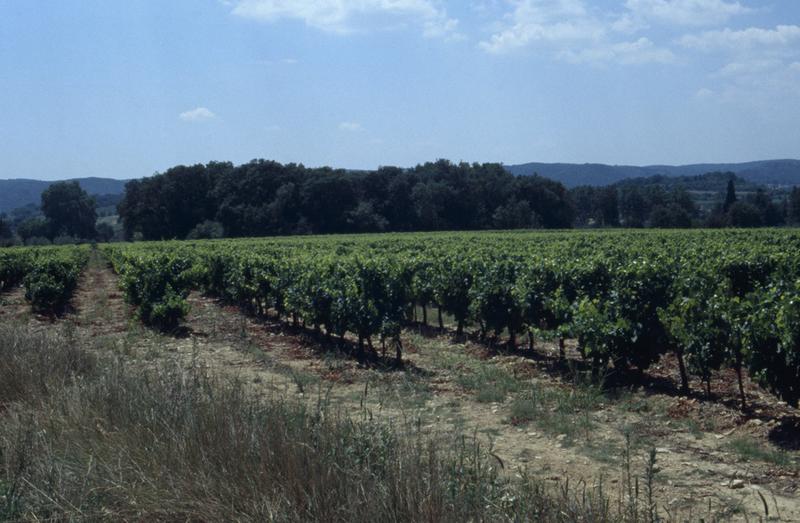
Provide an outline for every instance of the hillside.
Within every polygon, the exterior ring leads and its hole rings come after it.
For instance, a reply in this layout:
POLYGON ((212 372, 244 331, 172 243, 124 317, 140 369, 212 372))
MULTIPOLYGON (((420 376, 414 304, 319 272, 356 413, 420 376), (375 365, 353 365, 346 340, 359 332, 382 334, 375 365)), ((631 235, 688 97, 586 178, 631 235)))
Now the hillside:
POLYGON ((711 172, 731 172, 743 179, 756 184, 787 186, 800 185, 800 160, 786 159, 727 164, 696 164, 677 166, 656 165, 650 166, 624 166, 600 164, 534 163, 505 166, 508 171, 517 175, 530 175, 535 173, 560 182, 569 187, 584 185, 600 186, 614 184, 628 178, 644 178, 660 175, 672 177, 681 176, 696 176, 711 172))
MULTIPOLYGON (((39 205, 41 193, 54 182, 26 179, 7 179, 0 181, 0 212, 5 212, 32 204, 39 205)), ((76 179, 84 190, 93 195, 118 195, 124 193, 124 187, 128 180, 120 180, 105 178, 93 178, 76 179)))

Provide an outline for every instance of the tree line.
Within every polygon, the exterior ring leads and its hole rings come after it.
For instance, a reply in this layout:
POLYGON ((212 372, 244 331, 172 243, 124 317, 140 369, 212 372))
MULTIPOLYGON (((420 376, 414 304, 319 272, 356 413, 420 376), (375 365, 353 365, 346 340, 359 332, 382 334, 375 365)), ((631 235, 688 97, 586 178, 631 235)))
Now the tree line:
POLYGON ((238 166, 227 163, 175 167, 162 174, 129 183, 118 209, 127 238, 158 239, 224 236, 239 237, 248 236, 405 231, 466 230, 529 228, 570 228, 575 215, 567 190, 559 183, 537 176, 515 177, 498 164, 457 164, 442 160, 406 169, 383 167, 373 171, 349 171, 257 160, 238 166))
MULTIPOLYGON (((223 162, 174 167, 154 176, 129 182, 118 208, 120 229, 115 237, 144 240, 370 232, 595 227, 663 228, 780 226, 800 224, 800 189, 796 188, 778 198, 761 188, 746 187, 747 194, 737 195, 734 174, 713 173, 694 180, 695 185, 728 179, 726 190, 719 193, 712 208, 702 208, 684 185, 656 183, 657 179, 634 179, 605 187, 585 186, 566 189, 561 183, 538 176, 515 176, 498 163, 453 163, 442 159, 407 169, 386 166, 372 171, 351 171, 257 160, 241 165, 223 162)), ((109 240, 116 235, 112 226, 97 222, 97 201, 72 181, 54 184, 42 194, 41 215, 14 223, 0 215, 0 245, 12 244, 71 243, 81 240, 109 240)))
MULTIPOLYGON (((727 193, 719 195, 719 204, 711 210, 700 209, 691 193, 681 186, 666 187, 641 183, 625 183, 602 187, 578 187, 567 190, 561 183, 538 176, 514 176, 500 164, 454 163, 444 160, 425 163, 410 169, 383 167, 373 171, 348 171, 256 160, 237 166, 227 163, 174 167, 161 174, 129 183, 118 209, 127 239, 168 239, 370 232, 590 227, 644 227, 661 228, 774 226, 800 223, 800 190, 796 189, 779 204, 762 188, 740 199, 736 194, 733 174, 728 176, 727 193)), ((713 177, 727 176, 716 172, 713 177)))
MULTIPOLYGON (((709 209, 704 209, 699 206, 696 198, 684 186, 671 184, 667 186, 651 184, 642 181, 631 180, 604 187, 582 186, 568 191, 576 212, 575 226, 582 227, 679 228, 704 227, 712 228, 733 227, 743 228, 754 227, 769 227, 800 224, 800 189, 794 188, 786 195, 777 197, 760 186, 742 196, 738 196, 733 174, 725 173, 728 179, 725 190, 716 196, 717 202, 709 209)), ((714 178, 723 173, 710 173, 709 177, 714 178)))

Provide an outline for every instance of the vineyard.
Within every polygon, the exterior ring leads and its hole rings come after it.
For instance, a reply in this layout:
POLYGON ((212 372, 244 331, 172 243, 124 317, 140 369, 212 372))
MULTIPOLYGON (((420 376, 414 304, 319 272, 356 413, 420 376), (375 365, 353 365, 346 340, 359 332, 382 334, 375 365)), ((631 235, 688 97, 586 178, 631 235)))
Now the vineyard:
POLYGON ((63 311, 72 296, 83 268, 88 258, 89 247, 71 247, 11 248, 0 251, 0 293, 22 283, 24 286, 26 298, 35 312, 54 314, 63 311))
POLYGON ((351 335, 360 356, 391 350, 397 366, 402 365, 401 329, 415 320, 444 327, 443 316, 453 323, 456 338, 470 334, 493 345, 502 343, 513 350, 536 350, 536 339, 577 340, 579 352, 596 376, 612 372, 621 375, 643 371, 669 352, 679 361, 682 390, 688 391, 690 375, 700 377, 709 389, 713 373, 724 367, 736 370, 743 405, 742 374, 745 370, 767 390, 794 406, 800 399, 800 256, 800 234, 794 231, 619 232, 599 233, 467 233, 321 237, 134 244, 103 247, 119 275, 128 301, 135 306, 141 321, 164 330, 174 329, 187 312, 186 295, 195 288, 261 316, 269 314, 343 342, 351 335), (437 319, 428 318, 435 309, 437 319))
MULTIPOLYGON (((276 464, 256 463, 244 455, 281 456, 249 445, 315 450, 302 460, 314 461, 320 440, 329 437, 331 464, 354 455, 347 478, 361 477, 359 485, 335 490, 325 478, 331 466, 317 462, 320 485, 303 487, 326 493, 332 506, 386 508, 341 500, 359 491, 369 500, 387 490, 384 457, 404 449, 410 485, 425 476, 449 511, 465 506, 461 519, 524 520, 535 503, 551 503, 541 520, 580 520, 600 511, 608 521, 677 521, 676 515, 726 520, 741 514, 796 520, 800 515, 797 499, 800 359, 800 232, 788 229, 752 231, 457 232, 187 241, 0 249, 0 364, 0 489, 0 513, 22 518, 26 499, 32 514, 69 513, 112 481, 120 514, 172 513, 173 499, 191 498, 197 468, 210 478, 228 470, 224 485, 239 489, 237 496, 222 495, 213 502, 222 515, 240 498, 255 503, 243 513, 258 514, 263 491, 278 492, 287 482, 264 484, 276 464), (241 426, 252 395, 275 399, 273 414, 294 428, 280 428, 281 442, 258 442, 271 422, 254 419, 241 426), (447 451, 447 480, 439 478, 419 454, 428 444, 447 451), (50 489, 52 467, 58 467, 68 505, 38 495, 50 489), (21 325, 59 340, 50 353, 45 340, 31 342, 16 330, 21 325), (151 504, 143 513, 136 493, 142 484, 152 484, 151 504), (229 455, 231 434, 219 425, 220 415, 239 432, 235 456, 229 455), (40 411, 35 439, 23 437, 29 413, 40 411), (93 466, 96 451, 130 460, 122 470, 116 459, 93 466), (294 404, 304 413, 295 421, 283 417, 294 404), (341 418, 340 428, 314 424, 341 418), (575 491, 566 478, 588 482, 575 491)), ((207 509, 205 492, 184 510, 198 515, 207 509)), ((288 484, 303 485, 310 479, 302 467, 288 484)), ((419 491, 420 499, 403 506, 423 507, 429 491, 419 491)), ((292 510, 307 511, 305 493, 292 510)))

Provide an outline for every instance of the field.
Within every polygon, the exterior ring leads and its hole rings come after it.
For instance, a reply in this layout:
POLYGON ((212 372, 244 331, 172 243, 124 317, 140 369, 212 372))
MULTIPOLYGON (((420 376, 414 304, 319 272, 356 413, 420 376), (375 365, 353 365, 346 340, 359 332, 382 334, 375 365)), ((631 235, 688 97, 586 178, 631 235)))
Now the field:
POLYGON ((472 520, 596 521, 800 520, 800 416, 800 232, 793 230, 725 231, 611 231, 401 234, 142 243, 0 251, 0 519, 472 520))

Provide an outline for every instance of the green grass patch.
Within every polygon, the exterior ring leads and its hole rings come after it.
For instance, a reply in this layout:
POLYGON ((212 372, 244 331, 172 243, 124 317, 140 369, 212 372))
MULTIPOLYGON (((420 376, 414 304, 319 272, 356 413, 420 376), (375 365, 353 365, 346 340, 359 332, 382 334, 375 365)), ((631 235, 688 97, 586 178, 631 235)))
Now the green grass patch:
POLYGON ((512 403, 510 409, 510 423, 517 424, 535 423, 538 428, 556 436, 565 435, 564 441, 567 445, 582 435, 588 441, 593 425, 591 415, 605 399, 600 386, 580 384, 570 388, 546 387, 535 384, 530 389, 517 397, 512 403))
POLYGON ((457 377, 457 383, 470 392, 474 393, 477 401, 483 403, 502 403, 508 395, 520 391, 522 387, 522 382, 505 370, 492 364, 485 363, 476 365, 463 374, 457 377))
POLYGON ((751 438, 745 437, 740 437, 732 440, 729 444, 729 448, 743 460, 752 461, 759 461, 779 466, 783 468, 793 468, 797 467, 797 463, 790 453, 772 448, 767 444, 761 443, 751 438))

